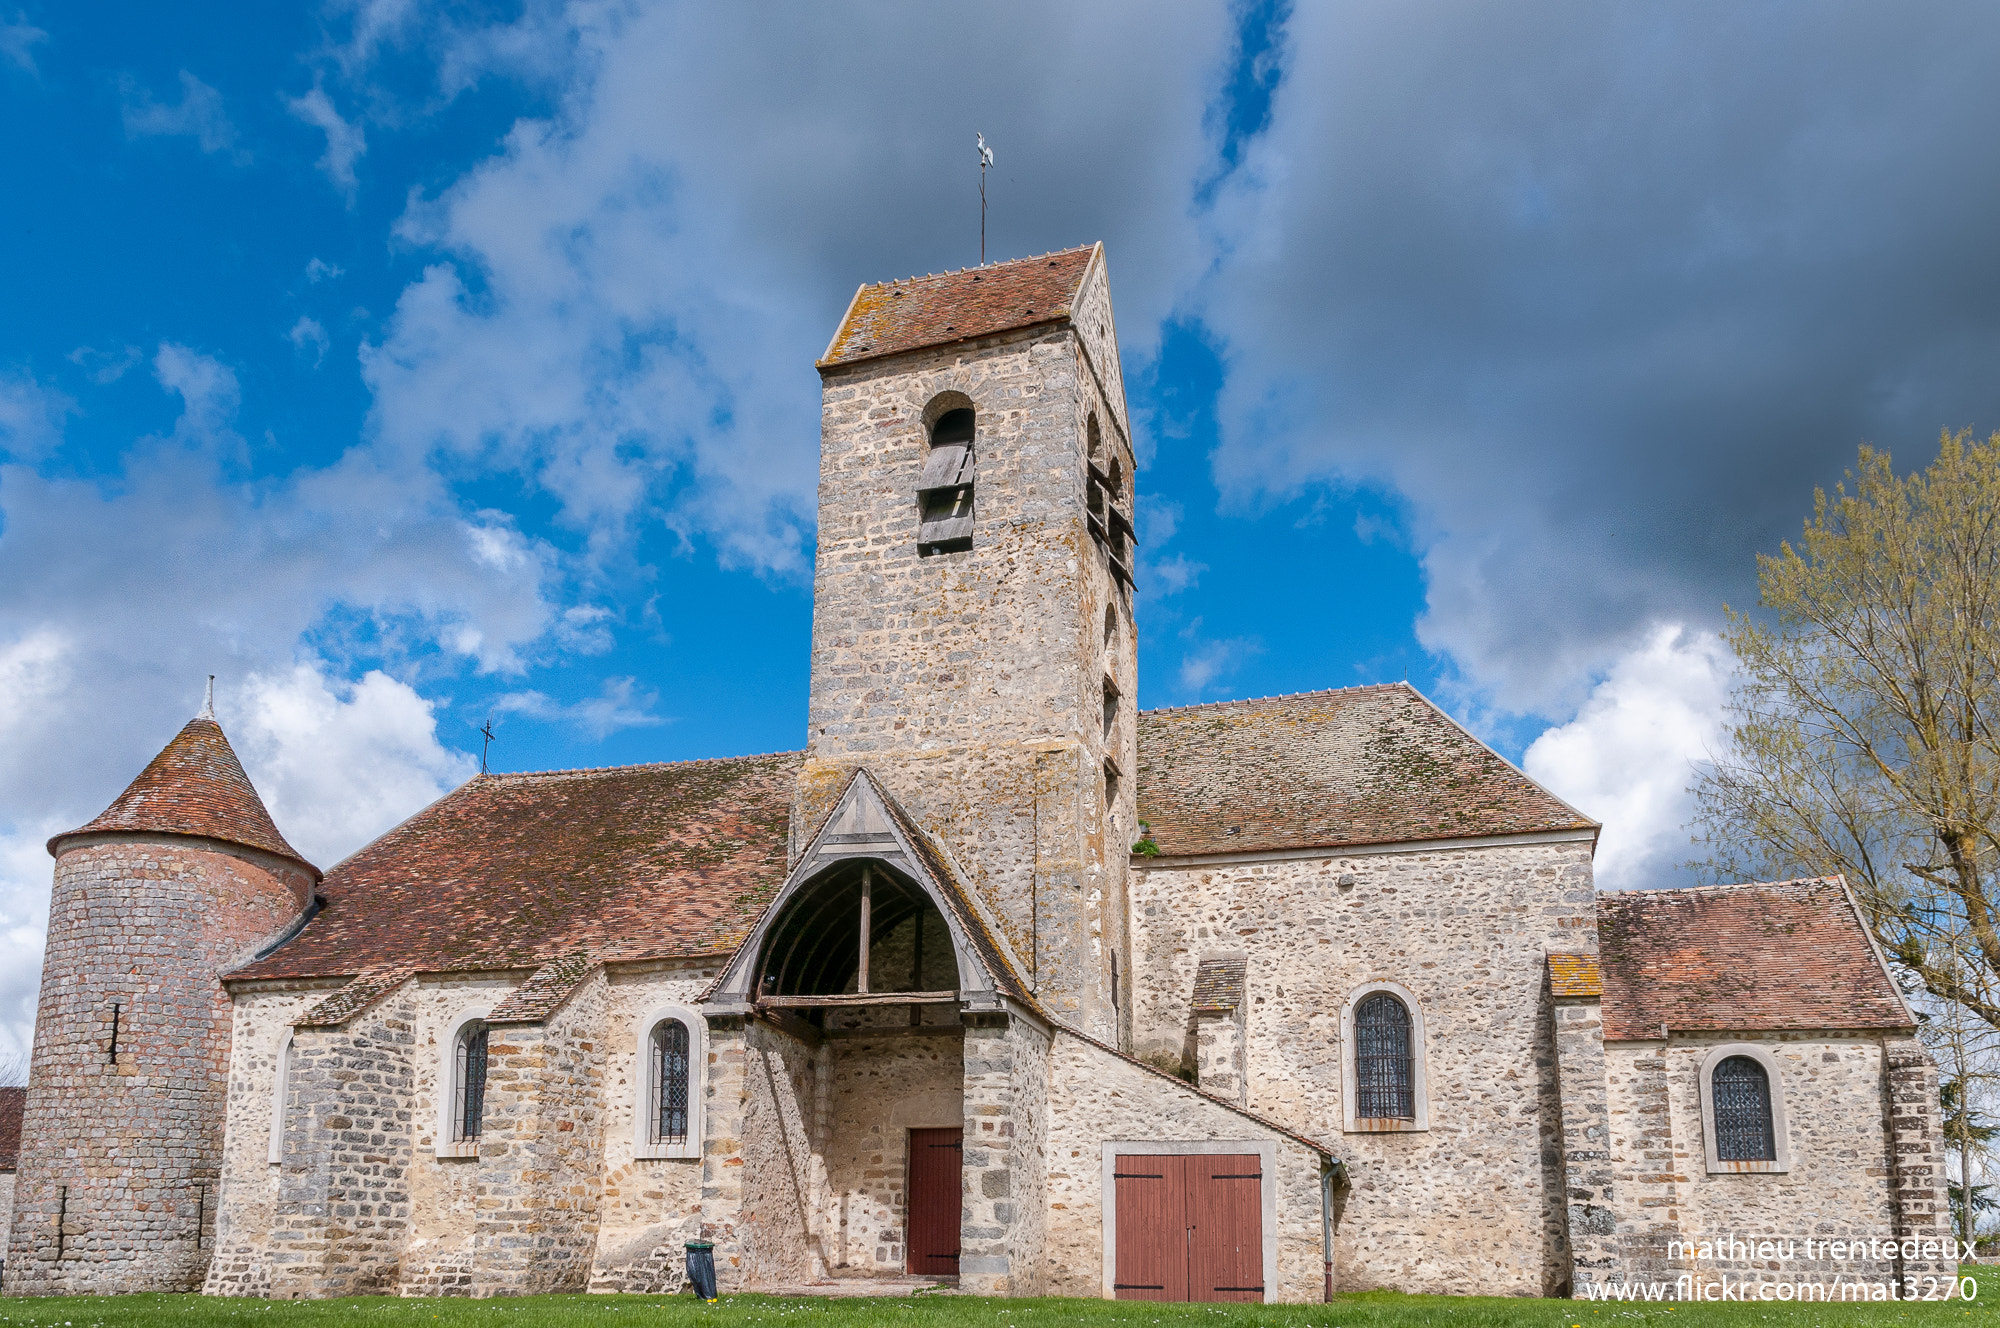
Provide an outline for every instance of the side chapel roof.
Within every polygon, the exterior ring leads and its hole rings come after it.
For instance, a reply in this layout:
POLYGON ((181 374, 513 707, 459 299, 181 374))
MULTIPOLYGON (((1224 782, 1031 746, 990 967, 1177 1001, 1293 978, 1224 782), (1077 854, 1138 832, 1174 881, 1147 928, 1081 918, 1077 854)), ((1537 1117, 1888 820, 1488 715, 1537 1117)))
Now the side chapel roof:
POLYGON ((1598 896, 1599 958, 1603 976, 1603 1026, 1605 1039, 1656 1039, 1664 1026, 1672 1031, 1754 1031, 1792 1029, 1906 1028, 1915 1024, 1842 881, 1838 877, 1680 889, 1609 892, 1598 896))
POLYGON ((1563 830, 1594 831, 1597 824, 1550 793, 1483 744, 1405 682, 1147 711, 1138 716, 1137 809, 1163 856, 1348 846, 1563 830))
POLYGON ((947 344, 1069 318, 1072 304, 1099 246, 1089 246, 944 273, 860 286, 820 362, 821 369, 935 345, 947 344))
POLYGON ((52 837, 46 846, 53 856, 65 840, 78 836, 103 832, 150 833, 196 836, 257 849, 294 861, 319 874, 280 834, 218 723, 207 711, 188 722, 105 811, 84 826, 52 837))
POLYGON ((802 754, 783 754, 590 770, 479 775, 329 871, 320 892, 326 905, 293 941, 230 974, 235 979, 337 976, 367 972, 536 967, 585 951, 600 959, 630 960, 725 953, 734 949, 787 874, 787 807, 802 754))

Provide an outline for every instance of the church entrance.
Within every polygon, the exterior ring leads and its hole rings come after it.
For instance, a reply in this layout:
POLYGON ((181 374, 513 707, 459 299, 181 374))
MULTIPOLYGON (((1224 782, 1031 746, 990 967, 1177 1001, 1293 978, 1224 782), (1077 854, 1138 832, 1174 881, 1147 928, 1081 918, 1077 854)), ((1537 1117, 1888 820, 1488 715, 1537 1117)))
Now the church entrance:
POLYGON ((1220 1302, 1263 1302, 1261 1158, 1255 1153, 1180 1155, 1118 1154, 1114 1160, 1116 1230, 1113 1286, 1118 1299, 1220 1302))
POLYGON ((910 1129, 907 1189, 908 1201, 907 1271, 914 1275, 958 1275, 962 1202, 962 1128, 956 1128, 910 1129))

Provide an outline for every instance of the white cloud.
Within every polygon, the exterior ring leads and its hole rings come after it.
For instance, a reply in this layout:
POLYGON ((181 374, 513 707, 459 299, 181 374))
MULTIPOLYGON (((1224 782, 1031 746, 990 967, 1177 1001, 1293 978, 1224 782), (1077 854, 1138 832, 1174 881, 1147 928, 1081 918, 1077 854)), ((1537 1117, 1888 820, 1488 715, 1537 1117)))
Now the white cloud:
POLYGON ((1619 658, 1570 722, 1548 729, 1528 748, 1523 761, 1525 772, 1604 825, 1595 860, 1597 882, 1608 889, 1673 885, 1678 867, 1688 856, 1689 835, 1683 828, 1694 812, 1688 787, 1722 735, 1723 709, 1734 664, 1728 649, 1715 634, 1669 624, 1656 626, 1641 643, 1619 658))
POLYGON ((286 105, 293 116, 323 131, 326 138, 326 149, 316 164, 352 207, 358 186, 355 164, 366 151, 365 135, 361 125, 344 119, 322 87, 316 85, 303 96, 287 99, 286 105))
POLYGON ((465 515, 434 473, 355 449, 331 465, 253 481, 235 478, 237 377, 225 364, 185 346, 165 344, 152 357, 155 377, 182 405, 171 430, 136 441, 114 473, 88 481, 51 476, 20 464, 0 464, 0 939, 0 1053, 27 1036, 51 873, 41 841, 102 811, 199 706, 204 675, 218 673, 219 708, 285 830, 322 862, 411 811, 465 772, 467 761, 436 735, 434 708, 405 683, 342 660, 355 655, 396 662, 407 673, 514 672, 564 629, 556 555, 493 514, 465 515))
POLYGON ((182 136, 195 138, 204 154, 228 153, 238 163, 248 163, 251 154, 238 148, 239 132, 225 111, 220 93, 185 69, 178 74, 183 96, 178 104, 157 103, 150 92, 129 78, 124 81, 125 104, 122 112, 125 131, 129 138, 152 136, 182 136))
POLYGON ((77 409, 74 400, 25 373, 0 372, 0 457, 11 455, 18 460, 31 462, 41 459, 61 444, 65 419, 77 409))
POLYGON ((89 374, 93 382, 101 386, 117 381, 145 357, 138 346, 127 345, 118 350, 103 351, 87 346, 75 348, 66 358, 89 374))
POLYGON ((322 281, 336 279, 344 274, 344 269, 314 256, 309 262, 305 270, 305 277, 309 284, 316 284, 322 281))
POLYGON ((1200 632, 1203 619, 1195 618, 1178 634, 1187 645, 1178 672, 1178 684, 1189 701, 1198 701, 1212 687, 1224 682, 1244 663, 1263 652, 1262 642, 1250 637, 1214 639, 1204 638, 1200 632))
POLYGON ((315 369, 320 366, 329 348, 330 342, 324 328, 317 320, 307 316, 301 316, 286 335, 291 344, 302 353, 310 349, 315 369))
POLYGON ((476 772, 476 762, 464 752, 446 748, 437 739, 435 706, 405 683, 374 669, 352 684, 332 675, 325 661, 310 660, 281 671, 251 674, 242 684, 240 701, 225 693, 217 712, 281 831, 300 852, 325 870, 476 772))
POLYGON ((652 711, 658 700, 657 690, 638 684, 636 677, 611 677, 603 682, 599 696, 565 705, 538 691, 510 692, 495 703, 496 710, 503 713, 518 713, 537 720, 572 725, 596 739, 600 739, 619 729, 660 725, 669 721, 652 711))
POLYGON ((47 32, 26 22, 24 17, 18 15, 14 22, 0 22, 0 56, 30 74, 38 72, 33 55, 33 47, 49 38, 47 32))

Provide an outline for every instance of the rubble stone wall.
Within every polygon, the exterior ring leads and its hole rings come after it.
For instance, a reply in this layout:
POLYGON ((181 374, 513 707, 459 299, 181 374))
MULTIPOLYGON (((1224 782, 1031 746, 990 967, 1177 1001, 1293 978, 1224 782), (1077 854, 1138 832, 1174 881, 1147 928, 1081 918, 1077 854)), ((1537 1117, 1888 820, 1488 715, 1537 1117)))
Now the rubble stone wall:
POLYGON ((268 1296, 271 1291, 271 1244, 283 1165, 282 1138, 279 1162, 271 1161, 272 1117, 281 1088, 289 1096, 290 1085, 277 1083, 282 1054, 292 1035, 292 1021, 339 984, 332 983, 306 990, 255 990, 239 993, 234 999, 225 1147, 215 1212, 215 1251, 202 1290, 211 1295, 268 1296))
POLYGON ((1041 1150, 1047 1158, 1047 1222, 1043 1285, 1046 1294, 1094 1297, 1103 1295, 1104 1251, 1103 1145, 1109 1140, 1156 1140, 1163 1144, 1202 1141, 1276 1142, 1277 1169, 1262 1182, 1275 1188, 1278 1285, 1266 1291, 1268 1302, 1321 1301, 1325 1289, 1319 1152, 1176 1081, 1058 1029, 1048 1055, 1048 1136, 1041 1150))
POLYGON ((1244 1024, 1247 1106, 1313 1138, 1337 1141, 1354 1187, 1343 1198, 1336 1263, 1343 1290, 1552 1295, 1570 1279, 1559 1088, 1544 953, 1596 951, 1589 844, 1550 842, 1216 864, 1134 863, 1134 1052, 1161 1065, 1186 1065, 1194 1038, 1192 990, 1197 964, 1210 953, 1247 953, 1244 1024), (1422 1013, 1429 1128, 1421 1131, 1345 1131, 1342 1096, 1341 1010, 1359 986, 1390 981, 1414 993, 1422 1013))
POLYGON ((232 1015, 217 975, 245 959, 296 919, 312 886, 310 873, 284 858, 201 839, 147 834, 101 834, 69 840, 57 861, 6 1263, 7 1290, 27 1294, 187 1291, 201 1287, 213 1249, 216 1188, 222 1169, 232 1015), (111 1055, 116 1006, 117 1058, 111 1055))
MULTIPOLYGON (((817 1221, 832 1276, 901 1276, 907 1267, 909 1131, 915 1129, 963 1127, 963 1030, 951 1023, 896 1027, 885 1016, 878 1031, 862 1027, 841 1030, 822 1050, 831 1078, 828 1120, 823 1130, 826 1183, 817 1221)), ((907 1019, 903 1009, 883 1013, 907 1019)))
MULTIPOLYGON (((1615 1042, 1606 1047, 1613 1163, 1620 1195, 1619 1250, 1627 1278, 1674 1277, 1698 1267, 1703 1274, 1831 1281, 1837 1275, 1868 1280, 1951 1275, 1951 1257, 1906 1257, 1881 1245, 1909 1237, 1939 1245, 1951 1238, 1942 1200, 1934 1197, 1943 1171, 1924 1150, 1937 1137, 1934 1077, 1925 1102, 1895 1103, 1896 1061, 1915 1044, 1873 1033, 1795 1032, 1674 1034, 1667 1041, 1615 1042), (1768 1052, 1779 1068, 1790 1166, 1787 1172, 1708 1172, 1698 1082, 1702 1063, 1718 1046, 1749 1042, 1768 1052), (1902 1205, 1900 1161, 1911 1161, 1927 1171, 1911 1183, 1923 1207, 1902 1205), (1877 1246, 1866 1253, 1822 1251, 1819 1241, 1871 1241, 1877 1246), (1931 1112, 1930 1124, 1898 1130, 1894 1115, 1901 1106, 1914 1118, 1931 1112), (1709 1252, 1699 1260, 1673 1257, 1673 1241, 1709 1252), (1776 1240, 1776 1251, 1758 1253, 1757 1245, 1776 1240)), ((1916 1047, 1924 1068, 1930 1058, 1916 1047)))

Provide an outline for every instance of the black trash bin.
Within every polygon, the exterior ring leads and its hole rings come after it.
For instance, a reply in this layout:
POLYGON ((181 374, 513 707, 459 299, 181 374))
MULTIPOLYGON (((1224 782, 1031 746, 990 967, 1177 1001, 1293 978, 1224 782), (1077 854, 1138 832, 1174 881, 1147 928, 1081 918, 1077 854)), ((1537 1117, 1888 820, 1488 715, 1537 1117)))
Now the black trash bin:
POLYGON ((686 1241, 686 1272, 689 1286, 704 1300, 713 1303, 717 1298, 713 1243, 708 1241, 686 1241))

